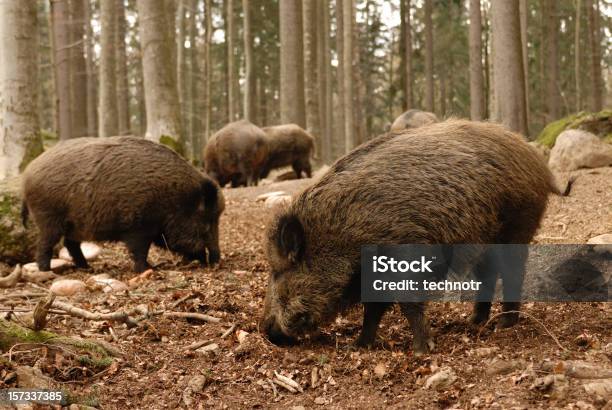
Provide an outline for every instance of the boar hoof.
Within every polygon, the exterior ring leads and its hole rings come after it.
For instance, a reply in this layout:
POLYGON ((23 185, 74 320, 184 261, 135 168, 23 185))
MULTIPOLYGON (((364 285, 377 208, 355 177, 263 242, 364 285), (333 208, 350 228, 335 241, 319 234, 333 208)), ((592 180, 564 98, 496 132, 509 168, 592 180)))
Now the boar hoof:
POLYGON ((417 357, 423 356, 423 355, 434 351, 435 347, 435 344, 432 338, 428 338, 425 342, 420 341, 418 344, 415 340, 413 348, 414 356, 417 357))
POLYGON ((363 348, 370 348, 374 345, 374 341, 375 341, 373 337, 365 336, 363 333, 359 335, 359 337, 354 341, 353 345, 354 347, 363 348))
POLYGON ((519 314, 517 313, 511 312, 513 313, 506 313, 501 316, 497 324, 497 328, 508 328, 513 326, 517 324, 519 320, 519 314))
POLYGON ((489 314, 484 314, 480 312, 476 312, 472 314, 470 318, 470 322, 474 325, 480 325, 485 324, 489 317, 489 314))

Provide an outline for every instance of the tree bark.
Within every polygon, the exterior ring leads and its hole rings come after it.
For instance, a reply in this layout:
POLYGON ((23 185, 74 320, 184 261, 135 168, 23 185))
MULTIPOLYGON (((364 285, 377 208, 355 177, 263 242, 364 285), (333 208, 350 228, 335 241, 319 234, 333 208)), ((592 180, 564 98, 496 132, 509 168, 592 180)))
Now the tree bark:
POLYGON ((343 0, 343 10, 342 14, 343 20, 343 42, 344 48, 343 57, 343 66, 344 72, 343 76, 344 86, 344 106, 345 136, 345 152, 347 153, 353 149, 356 144, 353 113, 354 109, 353 100, 353 85, 355 84, 353 66, 353 10, 353 0, 343 0))
POLYGON ((87 6, 85 0, 74 0, 70 1, 71 15, 72 46, 71 48, 72 60, 72 85, 71 89, 72 93, 71 97, 72 107, 72 131, 73 137, 83 137, 88 135, 87 119, 87 110, 83 108, 87 106, 88 97, 87 78, 87 69, 85 57, 85 28, 89 21, 85 19, 86 14, 85 10, 87 6))
POLYGON ((127 65, 126 46, 126 20, 124 0, 116 0, 116 14, 117 22, 116 39, 116 70, 117 92, 118 128, 118 135, 130 135, 131 131, 129 102, 129 91, 127 65))
POLYGON ((70 15, 69 0, 51 0, 51 14, 53 41, 56 92, 56 102, 58 122, 58 135, 61 140, 73 138, 72 125, 72 76, 70 15))
POLYGON ((280 26, 280 87, 281 123, 294 123, 302 127, 306 127, 304 92, 303 57, 302 22, 301 0, 284 0, 279 3, 280 26))
POLYGON ((137 0, 137 6, 139 17, 140 38, 141 42, 145 96, 147 116, 147 129, 145 138, 165 144, 182 154, 183 148, 176 77, 167 73, 174 73, 175 65, 172 56, 172 45, 173 39, 169 37, 169 29, 163 29, 169 25, 174 26, 174 16, 168 16, 164 11, 163 3, 145 0, 137 0))
POLYGON ((470 6, 469 13, 470 19, 469 42, 470 81, 470 115, 472 120, 477 121, 482 121, 485 117, 484 94, 483 65, 482 67, 482 34, 481 11, 480 0, 470 0, 470 6))
POLYGON ((94 45, 93 30, 91 24, 91 3, 88 1, 84 1, 85 5, 86 45, 86 58, 87 96, 86 110, 87 112, 87 134, 90 136, 98 136, 98 111, 97 78, 94 51, 94 45))
POLYGON ((574 54, 575 58, 574 63, 575 89, 576 98, 575 105, 575 111, 578 112, 582 110, 582 99, 581 76, 581 72, 580 68, 581 62, 581 30, 582 6, 582 0, 576 0, 575 28, 574 39, 575 43, 574 45, 575 49, 574 54))
POLYGON ((317 45, 316 6, 317 0, 303 0, 302 4, 303 36, 303 55, 304 73, 305 95, 306 123, 307 130, 315 137, 316 145, 316 152, 321 152, 321 127, 319 113, 319 92, 321 92, 318 82, 317 69, 317 45))
POLYGON ((116 78, 116 56, 115 52, 116 14, 116 2, 112 0, 100 2, 100 20, 101 24, 100 45, 101 49, 100 54, 100 62, 99 125, 99 137, 105 137, 114 136, 118 134, 117 83, 116 78))
POLYGON ((591 72, 591 81, 590 110, 594 112, 602 111, 603 105, 603 83, 601 63, 601 39, 600 20, 598 0, 585 0, 585 5, 587 9, 588 27, 588 32, 591 56, 591 62, 590 66, 591 72))
POLYGON ((42 152, 42 142, 39 125, 37 91, 38 55, 37 6, 36 2, 24 1, 0 1, 0 60, 3 64, 0 68, 0 153, 0 180, 18 175, 32 159, 42 152))
POLYGON ((433 7, 432 0, 424 0, 425 24, 425 75, 426 79, 425 102, 425 107, 427 111, 434 112, 434 65, 433 29, 432 17, 433 7))
POLYGON ((212 32, 213 28, 212 23, 212 0, 205 0, 205 26, 204 57, 204 62, 203 60, 205 82, 204 89, 205 118, 204 121, 204 136, 207 141, 211 132, 211 116, 212 112, 211 101, 211 84, 212 80, 211 59, 210 61, 211 54, 210 52, 212 40, 212 32))
POLYGON ((316 1, 316 21, 319 25, 316 27, 317 39, 317 72, 319 99, 320 137, 319 135, 321 149, 318 153, 323 163, 329 163, 331 159, 331 132, 330 128, 331 114, 329 104, 331 104, 331 83, 330 60, 329 29, 329 5, 327 1, 316 1))
POLYGON ((527 124, 530 125, 530 112, 529 81, 529 70, 528 47, 528 21, 529 9, 527 0, 519 0, 519 7, 521 31, 521 38, 524 76, 525 86, 525 96, 526 118, 527 124))
POLYGON ((526 118, 525 95, 525 85, 522 58, 519 7, 518 2, 502 0, 492 0, 491 7, 493 36, 494 80, 494 85, 496 89, 497 104, 502 123, 512 130, 527 135, 528 131, 526 118))
POLYGON ((226 35, 227 58, 228 104, 228 122, 232 122, 236 119, 235 104, 235 82, 236 84, 234 62, 235 57, 234 40, 234 33, 233 0, 226 0, 226 5, 227 9, 226 14, 227 17, 225 37, 226 35))
POLYGON ((343 11, 343 0, 336 0, 335 6, 336 20, 336 44, 337 66, 336 71, 337 93, 337 105, 334 138, 332 142, 334 151, 334 157, 338 157, 342 155, 346 152, 345 139, 345 128, 344 87, 344 38, 343 34, 344 30, 343 11))
POLYGON ((560 112, 560 99, 558 87, 559 83, 558 45, 559 43, 559 20, 557 14, 557 0, 543 0, 545 23, 545 43, 546 89, 547 123, 558 119, 560 112))
POLYGON ((412 55, 413 54, 412 39, 411 4, 411 0, 401 0, 404 5, 405 9, 403 20, 405 25, 405 48, 404 52, 405 58, 405 67, 404 71, 405 85, 403 89, 405 98, 405 109, 407 110, 414 107, 414 98, 413 83, 414 85, 412 55))
POLYGON ((244 105, 244 118, 252 122, 255 122, 256 101, 256 93, 255 70, 253 58, 253 40, 251 30, 251 15, 250 4, 252 1, 246 0, 242 0, 244 20, 243 35, 244 33, 244 47, 245 69, 245 82, 244 105))
POLYGON ((188 63, 186 77, 185 79, 187 92, 187 121, 188 133, 191 145, 191 159, 197 163, 199 162, 199 155, 201 148, 201 137, 200 132, 201 128, 200 115, 200 104, 198 103, 197 92, 198 88, 197 75, 199 72, 197 57, 196 44, 198 35, 197 31, 195 14, 197 13, 198 0, 189 0, 188 4, 187 33, 191 47, 187 50, 187 59, 188 63))

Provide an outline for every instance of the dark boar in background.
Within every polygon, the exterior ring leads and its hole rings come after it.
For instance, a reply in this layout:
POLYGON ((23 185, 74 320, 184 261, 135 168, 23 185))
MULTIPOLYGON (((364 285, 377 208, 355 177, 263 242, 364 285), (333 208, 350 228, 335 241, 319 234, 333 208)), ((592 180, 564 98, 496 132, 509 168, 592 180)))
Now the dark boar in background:
POLYGON ((228 124, 212 136, 204 148, 204 165, 206 173, 216 180, 222 187, 231 181, 231 187, 257 185, 261 171, 268 157, 268 147, 264 132, 258 127, 245 119, 228 124))
POLYGON ((303 172, 310 179, 312 171, 310 160, 314 152, 314 138, 307 131, 295 124, 285 124, 283 125, 262 128, 266 135, 266 139, 269 149, 268 158, 261 173, 261 177, 265 179, 271 170, 286 166, 291 166, 299 180, 303 172))
POLYGON ((224 209, 224 199, 217 184, 194 168, 176 153, 162 145, 139 138, 129 137, 81 138, 61 142, 32 161, 26 169, 23 178, 24 221, 30 214, 41 232, 36 257, 40 270, 49 270, 53 247, 64 237, 64 244, 78 267, 88 267, 80 248, 80 242, 85 240, 106 241, 122 241, 127 245, 135 264, 135 270, 141 272, 148 268, 147 255, 152 243, 191 258, 206 262, 215 263, 220 257, 218 235, 219 218, 224 209))
MULTIPOLYGON (((558 192, 547 165, 522 138, 497 125, 455 120, 416 129, 383 135, 360 146, 336 162, 323 178, 299 194, 287 208, 279 212, 268 227, 266 250, 271 269, 261 328, 273 342, 289 342, 331 321, 344 308, 360 300, 360 247, 366 244, 432 244, 529 243, 539 225, 550 192, 558 192)), ((478 300, 491 300, 495 285, 495 277, 484 275, 496 263, 508 267, 523 266, 517 270, 506 269, 500 272, 504 289, 521 292, 526 252, 509 255, 482 254, 473 273, 484 280, 478 300), (513 263, 503 264, 503 258, 510 258, 513 263)), ((428 323, 424 315, 424 303, 407 303, 400 305, 414 334, 414 351, 420 354, 433 346, 428 323)), ((368 302, 364 307, 364 323, 357 345, 370 345, 374 340, 378 325, 389 304, 368 302)), ((489 317, 491 302, 475 304, 472 320, 480 324, 489 317)), ((510 326, 518 321, 518 313, 506 313, 497 325, 510 326)), ((521 304, 507 300, 502 306, 505 312, 518 310, 521 304)))
POLYGON ((432 124, 438 122, 438 119, 434 113, 428 112, 415 109, 412 109, 405 112, 395 119, 391 126, 390 131, 395 132, 407 129, 417 128, 426 125, 432 124))

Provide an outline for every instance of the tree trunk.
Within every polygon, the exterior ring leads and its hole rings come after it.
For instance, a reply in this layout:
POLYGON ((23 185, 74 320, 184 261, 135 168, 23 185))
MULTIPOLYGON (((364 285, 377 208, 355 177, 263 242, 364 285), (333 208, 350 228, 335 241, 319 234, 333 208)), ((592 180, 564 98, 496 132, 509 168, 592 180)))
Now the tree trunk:
POLYGON ((528 47, 528 21, 529 9, 527 0, 519 0, 519 7, 521 31, 522 56, 523 60, 523 66, 525 86, 525 95, 526 117, 527 124, 530 125, 530 112, 529 81, 529 70, 528 47))
POLYGON ((543 6, 544 8, 543 13, 545 17, 545 43, 546 50, 545 54, 546 64, 546 90, 547 112, 547 122, 555 121, 559 117, 560 111, 560 98, 558 89, 559 79, 558 49, 559 33, 559 20, 557 14, 558 5, 556 0, 543 0, 543 6))
POLYGON ((355 83, 354 79, 353 60, 353 0, 343 0, 343 10, 342 14, 343 20, 343 42, 344 48, 343 57, 343 66, 344 72, 343 76, 344 84, 344 106, 345 136, 345 152, 347 153, 353 149, 356 145, 353 113, 354 109, 353 100, 353 87, 355 83))
POLYGON ((582 107, 581 71, 580 69, 581 61, 581 44, 580 39, 582 11, 582 0, 576 0, 575 30, 574 37, 575 44, 574 45, 575 49, 574 53, 575 57, 574 65, 575 87, 576 100, 575 103, 575 111, 577 112, 581 111, 582 107))
POLYGON ((172 45, 173 39, 169 38, 169 30, 163 28, 169 25, 174 26, 174 18, 164 13, 164 5, 160 2, 144 0, 137 0, 139 18, 140 38, 143 55, 143 64, 144 84, 147 118, 147 129, 145 138, 162 143, 169 146, 179 153, 183 154, 183 145, 180 120, 180 110, 177 91, 176 78, 168 73, 173 73, 175 65, 172 59, 172 45))
POLYGON ((226 0, 226 5, 227 9, 226 14, 227 17, 225 37, 226 35, 227 58, 228 104, 228 122, 232 122, 236 119, 235 106, 235 82, 236 84, 234 62, 235 57, 234 40, 234 35, 233 0, 226 0))
POLYGON ((591 89, 590 110, 594 112, 602 111, 603 105, 603 83, 601 63, 601 38, 599 4, 599 0, 585 0, 585 4, 587 9, 588 27, 588 32, 591 55, 591 89), (595 3, 596 7, 592 7, 595 3))
POLYGON ((336 71, 337 93, 337 105, 334 138, 333 142, 334 154, 336 158, 342 155, 346 152, 345 139, 345 134, 344 81, 344 45, 343 28, 344 24, 343 17, 343 0, 336 0, 335 6, 336 18, 336 44, 337 66, 336 71))
POLYGON ((91 3, 88 1, 84 1, 85 7, 86 43, 86 57, 87 95, 87 101, 86 105, 87 109, 87 134, 90 136, 98 136, 98 112, 97 79, 94 52, 94 45, 93 30, 91 24, 91 3))
POLYGON ((303 0, 302 4, 303 38, 303 55, 304 73, 305 95, 306 123, 307 130, 315 137, 316 145, 316 152, 321 152, 321 127, 319 113, 319 92, 321 92, 318 85, 317 70, 317 25, 316 6, 317 0, 303 0))
POLYGON ((317 71, 319 102, 320 134, 319 136, 321 149, 318 153, 323 163, 329 163, 331 159, 331 144, 330 142, 331 132, 330 128, 331 114, 328 109, 330 91, 330 65, 329 42, 329 4, 325 1, 316 1, 316 17, 315 21, 319 24, 316 26, 317 40, 317 71))
POLYGON ((212 0, 205 0, 205 26, 204 57, 204 62, 203 60, 205 82, 204 89, 205 118, 204 121, 204 136, 207 141, 210 136, 211 130, 211 116, 212 112, 211 101, 211 84, 212 80, 211 59, 211 55, 210 51, 212 42, 212 32, 213 28, 212 23, 212 0))
POLYGON ((405 49, 404 53, 405 57, 405 66, 404 75, 405 81, 404 94, 406 103, 405 108, 406 110, 414 107, 413 85, 414 83, 412 58, 413 60, 412 33, 411 10, 411 0, 401 0, 405 8, 405 14, 403 18, 405 26, 405 49))
POLYGON ((105 137, 114 136, 118 134, 117 83, 116 78, 116 58, 115 49, 116 17, 116 2, 112 0, 100 2, 100 18, 101 24, 100 45, 101 49, 100 54, 100 77, 99 126, 99 137, 105 137))
POLYGON ((427 111, 434 112, 434 65, 433 67, 434 62, 433 29, 432 16, 433 8, 432 0, 424 0, 425 24, 425 75, 426 79, 425 102, 425 107, 427 111))
POLYGON ((197 96, 198 85, 197 76, 199 72, 196 45, 198 35, 197 31, 195 14, 197 13, 198 0, 189 0, 188 5, 188 9, 189 13, 187 21, 187 36, 189 39, 190 47, 187 51, 187 55, 188 67, 185 80, 186 84, 188 105, 186 110, 187 114, 187 125, 191 148, 191 158, 195 163, 199 163, 200 152, 201 148, 201 137, 200 106, 197 96))
POLYGON ((116 0, 116 11, 117 25, 115 41, 116 41, 116 70, 117 92, 118 128, 118 135, 127 135, 131 134, 131 130, 129 104, 129 91, 127 65, 126 46, 126 21, 124 0, 116 0))
POLYGON ((178 29, 176 39, 176 50, 177 55, 176 64, 178 94, 179 105, 181 108, 180 116, 181 120, 181 128, 185 133, 185 147, 187 152, 189 152, 189 146, 191 141, 189 133, 188 116, 189 103, 187 97, 187 88, 186 84, 187 68, 185 43, 186 37, 186 20, 187 0, 179 0, 177 10, 177 25, 178 29))
POLYGON ((253 58, 253 40, 251 30, 251 19, 250 0, 242 0, 244 20, 243 35, 244 33, 244 47, 245 69, 245 82, 244 105, 244 118, 252 122, 255 122, 256 99, 256 91, 255 70, 253 58))
POLYGON ((324 26, 323 33, 325 45, 324 50, 325 75, 326 81, 326 134, 325 139, 327 146, 326 155, 327 153, 326 163, 330 163, 334 160, 333 153, 332 137, 334 128, 333 103, 332 81, 331 60, 331 54, 330 11, 328 2, 326 0, 323 4, 323 22, 324 26))
POLYGON ((0 71, 0 153, 0 180, 18 175, 32 159, 42 152, 42 142, 39 125, 37 90, 38 56, 37 3, 28 1, 0 1, 0 60, 2 64, 0 71))
POLYGON ((72 45, 71 49, 72 59, 72 85, 71 89, 72 93, 71 97, 72 107, 72 126, 71 126, 73 137, 83 137, 88 135, 87 118, 87 110, 83 108, 87 106, 88 91, 87 84, 87 69, 85 57, 85 25, 90 23, 85 18, 86 0, 73 0, 70 2, 71 16, 72 45))
POLYGON ((61 140, 69 139, 73 137, 72 126, 72 93, 71 52, 70 19, 69 0, 51 0, 51 13, 53 40, 56 92, 57 100, 56 100, 58 123, 58 135, 61 140))
POLYGON ((301 0, 284 0, 279 3, 280 26, 280 87, 281 123, 294 123, 302 127, 306 127, 304 94, 303 55, 301 0))
POLYGON ((491 7, 493 38, 494 78, 494 85, 496 89, 497 104, 502 123, 512 130, 527 135, 528 133, 526 117, 525 96, 525 85, 522 58, 519 7, 518 3, 504 0, 492 0, 491 7))
POLYGON ((482 63, 482 35, 481 12, 480 0, 470 0, 470 7, 469 11, 470 21, 469 44, 470 80, 470 109, 471 119, 475 121, 480 121, 485 118, 483 68, 482 63))

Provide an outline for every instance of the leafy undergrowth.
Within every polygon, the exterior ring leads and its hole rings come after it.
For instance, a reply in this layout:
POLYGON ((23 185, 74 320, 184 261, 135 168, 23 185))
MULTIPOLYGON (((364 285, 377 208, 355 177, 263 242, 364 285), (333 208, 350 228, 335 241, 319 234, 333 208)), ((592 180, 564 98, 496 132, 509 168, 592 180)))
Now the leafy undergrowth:
MULTIPOLYGON (((524 306, 525 315, 517 326, 509 329, 474 329, 467 321, 471 308, 469 304, 435 303, 428 309, 436 341, 435 353, 417 358, 411 352, 411 335, 397 307, 385 316, 379 332, 379 343, 371 350, 351 347, 361 325, 360 308, 353 309, 322 330, 321 335, 292 348, 274 346, 258 334, 257 323, 261 315, 268 273, 262 245, 264 228, 269 211, 254 198, 263 191, 296 190, 307 182, 290 181, 272 186, 226 190, 227 205, 221 228, 222 261, 218 267, 208 268, 179 264, 178 258, 160 249, 153 250, 150 259, 156 266, 154 274, 141 286, 124 294, 89 293, 69 299, 70 303, 92 311, 107 312, 120 310, 150 312, 134 329, 106 321, 98 322, 51 314, 47 329, 61 334, 106 340, 125 353, 105 368, 78 362, 66 352, 52 352, 44 346, 15 347, 10 364, 1 363, 0 388, 11 386, 10 367, 37 364, 40 368, 70 394, 71 400, 87 405, 111 409, 140 408, 290 408, 294 406, 340 408, 550 408, 565 408, 572 405, 603 407, 608 399, 586 391, 584 386, 595 381, 570 376, 567 364, 577 360, 604 372, 612 367, 612 309, 609 303, 529 303, 524 306), (218 323, 197 322, 153 313, 161 311, 201 312, 221 319, 218 323), (304 391, 293 393, 274 382, 275 372, 293 378, 304 391), (425 384, 429 377, 442 373, 450 376, 436 388, 425 384), (191 349, 196 342, 204 349, 191 349)), ((580 171, 570 198, 552 197, 543 225, 535 241, 581 243, 595 235, 612 232, 609 205, 612 201, 612 168, 580 171)), ((106 245, 100 259, 92 264, 94 273, 107 273, 125 282, 134 276, 126 250, 121 245, 106 245)), ((2 290, 1 298, 13 292, 41 291, 21 283, 18 289, 2 290)), ((65 273, 65 277, 86 279, 92 272, 73 270, 65 273)), ((35 300, 21 304, 34 306, 35 300)))

